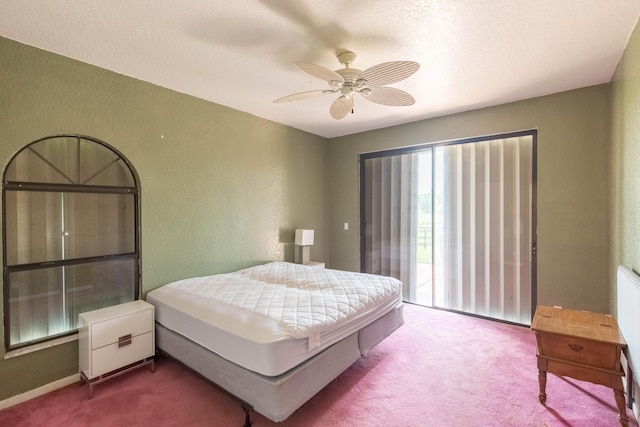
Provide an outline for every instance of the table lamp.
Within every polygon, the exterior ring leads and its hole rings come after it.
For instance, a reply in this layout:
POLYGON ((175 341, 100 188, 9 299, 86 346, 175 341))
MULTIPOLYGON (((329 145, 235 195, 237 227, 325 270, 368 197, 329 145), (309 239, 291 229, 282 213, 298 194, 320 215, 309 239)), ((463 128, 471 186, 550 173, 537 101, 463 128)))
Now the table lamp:
POLYGON ((310 251, 309 247, 313 245, 314 241, 314 230, 306 229, 296 229, 295 234, 295 245, 297 246, 295 254, 295 262, 303 265, 309 264, 310 257, 309 255, 310 251))

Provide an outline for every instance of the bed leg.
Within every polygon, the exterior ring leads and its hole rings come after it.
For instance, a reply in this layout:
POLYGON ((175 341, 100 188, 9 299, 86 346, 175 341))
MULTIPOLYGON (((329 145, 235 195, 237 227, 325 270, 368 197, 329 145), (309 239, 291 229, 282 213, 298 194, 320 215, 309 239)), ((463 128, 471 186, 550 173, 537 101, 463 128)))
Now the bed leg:
POLYGON ((250 413, 251 413, 252 408, 248 406, 244 405, 242 405, 242 408, 245 414, 245 423, 243 427, 251 427, 250 413))

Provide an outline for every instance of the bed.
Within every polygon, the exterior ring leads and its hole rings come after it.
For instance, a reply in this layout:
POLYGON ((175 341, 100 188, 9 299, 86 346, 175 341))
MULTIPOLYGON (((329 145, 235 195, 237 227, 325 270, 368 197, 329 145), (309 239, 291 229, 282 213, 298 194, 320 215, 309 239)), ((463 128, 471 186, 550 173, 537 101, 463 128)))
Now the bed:
POLYGON ((402 283, 394 278, 283 262, 271 262, 229 273, 185 279, 164 285, 149 292, 145 299, 155 307, 156 323, 156 345, 161 352, 176 359, 237 398, 245 412, 245 425, 250 425, 250 412, 254 410, 276 422, 283 421, 358 359, 403 324, 402 283))

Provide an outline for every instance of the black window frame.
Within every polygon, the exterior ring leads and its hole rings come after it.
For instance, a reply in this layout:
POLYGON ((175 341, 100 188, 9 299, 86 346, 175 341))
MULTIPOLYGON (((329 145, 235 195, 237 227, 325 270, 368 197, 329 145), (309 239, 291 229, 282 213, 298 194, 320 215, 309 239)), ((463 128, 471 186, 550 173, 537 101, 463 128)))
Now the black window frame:
MULTIPOLYGON (((3 296, 3 319, 5 351, 11 351, 79 333, 77 328, 35 339, 11 345, 11 318, 9 310, 10 283, 9 274, 16 272, 49 268, 72 266, 94 263, 105 263, 110 261, 131 259, 133 263, 133 300, 140 299, 142 282, 141 271, 140 241, 141 235, 140 216, 140 182, 134 167, 124 155, 113 147, 105 142, 93 137, 75 134, 59 134, 41 138, 26 145, 15 153, 7 162, 3 171, 2 182, 2 198, 3 296), (61 193, 79 193, 129 195, 133 197, 134 242, 132 252, 54 260, 47 260, 22 264, 8 265, 7 254, 6 191, 33 191, 61 193), (113 153, 117 157, 117 161, 122 161, 130 175, 134 186, 89 185, 81 183, 73 184, 12 181, 7 179, 7 173, 14 160, 24 151, 36 144, 49 140, 53 140, 63 138, 76 141, 80 152, 80 142, 85 141, 97 144, 113 153)), ((78 153, 78 165, 81 157, 78 153)))

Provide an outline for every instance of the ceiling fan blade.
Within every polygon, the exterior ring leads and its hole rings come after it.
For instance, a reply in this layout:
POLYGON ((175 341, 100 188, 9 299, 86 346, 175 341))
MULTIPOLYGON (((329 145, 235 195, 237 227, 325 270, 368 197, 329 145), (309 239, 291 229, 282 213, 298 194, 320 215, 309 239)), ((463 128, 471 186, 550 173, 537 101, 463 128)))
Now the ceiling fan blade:
POLYGON ((376 86, 392 84, 398 82, 407 78, 416 72, 420 67, 417 62, 409 61, 391 61, 373 66, 363 71, 361 78, 366 79, 368 86, 376 86))
POLYGON ((276 103, 280 103, 300 100, 313 97, 327 93, 333 93, 333 91, 321 90, 314 90, 310 91, 302 92, 290 95, 277 99, 272 102, 276 103))
POLYGON ((415 104, 415 99, 408 93, 402 90, 396 88, 383 86, 370 87, 370 93, 367 95, 362 94, 364 98, 375 103, 388 106, 407 106, 415 104))
POLYGON ((331 105, 330 109, 330 113, 333 118, 337 120, 344 118, 348 113, 352 111, 354 102, 353 96, 345 96, 343 95, 336 99, 331 105))
POLYGON ((329 69, 319 65, 305 62, 298 61, 294 63, 299 69, 314 77, 327 81, 337 81, 343 83, 344 81, 343 77, 337 73, 329 69))

